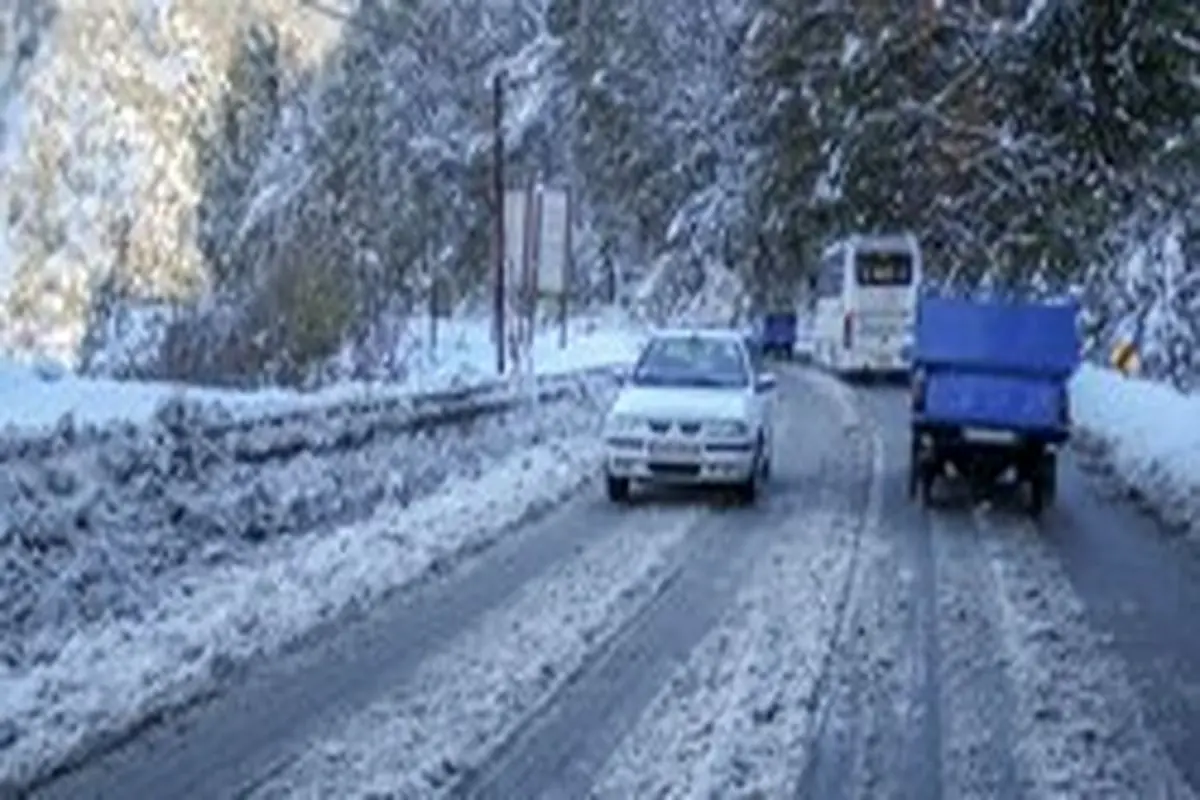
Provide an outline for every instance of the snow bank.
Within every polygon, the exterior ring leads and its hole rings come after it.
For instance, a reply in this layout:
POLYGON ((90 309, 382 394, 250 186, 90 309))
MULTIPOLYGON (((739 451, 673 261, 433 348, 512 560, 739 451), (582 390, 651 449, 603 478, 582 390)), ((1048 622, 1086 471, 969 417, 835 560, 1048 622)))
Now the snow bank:
POLYGON ((474 552, 526 514, 561 500, 592 470, 585 439, 564 450, 554 444, 594 430, 614 388, 611 368, 632 360, 641 336, 600 322, 572 333, 565 348, 552 338, 535 348, 531 388, 471 374, 468 365, 491 363, 486 331, 464 325, 437 361, 414 371, 421 379, 405 383, 344 385, 308 395, 285 391, 237 392, 83 378, 12 364, 0 364, 0 619, 0 795, 7 779, 23 783, 155 713, 203 695, 241 660, 280 646, 352 603, 362 603, 466 552, 474 552))
POLYGON ((44 452, 10 461, 0 475, 0 613, 9 623, 0 630, 0 728, 0 780, 27 781, 81 749, 128 729, 165 707, 177 706, 205 693, 243 659, 272 651, 353 603, 365 603, 466 551, 473 552, 531 512, 563 499, 593 470, 585 433, 594 428, 613 388, 610 377, 559 379, 537 414, 521 403, 504 412, 413 431, 409 406, 381 405, 375 413, 297 415, 291 424, 246 424, 225 437, 207 437, 202 426, 160 415, 148 427, 132 427, 98 447, 51 446, 44 452))
POLYGON ((1195 535, 1200 535, 1200 396, 1182 394, 1166 385, 1135 378, 1126 378, 1112 371, 1088 365, 1080 369, 1071 386, 1075 419, 1081 435, 1077 437, 1077 447, 1095 463, 1103 465, 1135 498, 1142 501, 1168 524, 1195 535))
MULTIPOLYGON (((494 381, 494 351, 487 326, 474 321, 442 322, 438 347, 422 347, 407 355, 408 380, 401 382, 346 382, 315 392, 269 389, 250 392, 196 388, 175 384, 80 378, 72 375, 57 376, 23 365, 0 362, 0 426, 44 429, 59 423, 68 414, 80 425, 102 425, 118 421, 145 423, 167 402, 184 402, 210 408, 221 408, 238 415, 277 413, 302 407, 312 408, 364 397, 394 397, 480 384, 494 381)), ((577 321, 562 348, 556 331, 544 331, 535 339, 532 368, 539 374, 556 374, 631 362, 642 341, 641 333, 603 321, 577 321)))

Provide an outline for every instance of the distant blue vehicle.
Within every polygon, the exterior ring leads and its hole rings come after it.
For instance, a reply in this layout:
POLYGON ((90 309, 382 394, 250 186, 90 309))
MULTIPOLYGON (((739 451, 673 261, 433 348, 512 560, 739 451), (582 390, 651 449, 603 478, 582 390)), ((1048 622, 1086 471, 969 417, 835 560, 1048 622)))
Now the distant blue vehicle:
POLYGON ((1044 304, 970 300, 925 295, 918 301, 912 371, 911 443, 909 493, 927 504, 938 479, 948 476, 950 467, 976 490, 993 486, 1011 470, 1028 491, 1028 509, 1035 518, 1055 499, 1057 483, 1057 450, 1070 439, 1071 415, 1068 382, 1079 365, 1081 348, 1077 328, 1078 305, 1071 303, 1044 304))
POLYGON ((787 360, 792 357, 797 339, 797 314, 793 312, 772 312, 765 314, 761 322, 759 332, 759 342, 762 354, 766 356, 776 355, 787 360))

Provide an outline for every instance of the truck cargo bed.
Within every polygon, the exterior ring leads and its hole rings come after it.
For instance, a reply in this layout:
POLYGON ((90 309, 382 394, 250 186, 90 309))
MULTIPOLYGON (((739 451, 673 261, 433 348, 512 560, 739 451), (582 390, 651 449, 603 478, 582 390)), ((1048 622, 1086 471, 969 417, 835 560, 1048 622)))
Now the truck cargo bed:
POLYGON ((1053 305, 983 302, 954 298, 923 297, 918 306, 915 347, 915 365, 932 369, 947 368, 964 373, 1040 376, 1064 382, 1076 370, 1080 357, 1080 343, 1076 328, 1077 308, 1074 304, 1053 305))

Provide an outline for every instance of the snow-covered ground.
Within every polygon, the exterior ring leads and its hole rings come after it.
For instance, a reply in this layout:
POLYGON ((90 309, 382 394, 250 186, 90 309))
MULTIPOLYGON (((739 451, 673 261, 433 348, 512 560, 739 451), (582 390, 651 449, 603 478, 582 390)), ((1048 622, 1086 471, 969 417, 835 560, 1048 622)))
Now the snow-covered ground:
MULTIPOLYGON (((721 593, 726 582, 742 588, 719 630, 703 642, 643 718, 661 734, 652 746, 635 747, 599 796, 653 796, 666 786, 663 796, 726 796, 731 773, 749 758, 765 772, 765 796, 775 796, 803 750, 795 745, 810 730, 806 722, 839 613, 839 589, 854 558, 852 544, 861 510, 846 485, 861 479, 870 444, 848 388, 816 374, 803 385, 823 411, 833 393, 843 417, 817 440, 810 433, 822 423, 793 411, 781 418, 780 441, 804 438, 813 452, 824 454, 780 478, 787 482, 814 481, 824 488, 817 497, 784 492, 764 515, 730 517, 696 505, 647 505, 607 519, 608 524, 593 532, 594 520, 579 523, 583 539, 575 555, 528 583, 514 597, 474 623, 445 650, 431 655, 410 679, 297 748, 271 782, 257 787, 255 797, 336 796, 455 797, 473 792, 473 779, 492 772, 516 738, 537 728, 537 714, 559 702, 558 690, 590 680, 586 671, 613 640, 630 636, 630 622, 655 613, 653 599, 687 581, 689 558, 711 546, 723 564, 744 563, 727 574, 723 568, 696 585, 698 591, 721 593), (715 746, 690 766, 678 757, 697 748, 692 739, 707 737, 715 746), (770 546, 740 549, 725 540, 741 522, 735 535, 744 542, 768 534, 770 546), (660 771, 661 783, 651 786, 645 778, 660 771)), ((539 795, 527 787, 485 790, 516 796, 539 795)), ((877 487, 866 514, 878 523, 880 514, 877 487)), ((514 756, 514 763, 530 764, 526 753, 514 756)), ((608 651, 599 660, 624 660, 608 651)), ((653 658, 638 666, 655 671, 653 658)), ((880 464, 871 473, 882 482, 880 464)))
MULTIPOLYGON (((1018 770, 1032 797, 1195 798, 1196 793, 1172 762, 1147 716, 1125 663, 1115 657, 1105 636, 1090 626, 1087 609, 1064 570, 1062 560, 1034 522, 999 519, 981 509, 975 514, 980 547, 975 550, 973 562, 960 562, 959 573, 966 573, 971 565, 982 578, 975 596, 995 598, 998 654, 1008 676, 1012 742, 1018 770)), ((943 542, 963 532, 935 523, 935 538, 943 542)))
MULTIPOLYGON (((614 385, 603 373, 562 380, 562 399, 413 435, 404 427, 412 408, 391 405, 330 415, 328 405, 369 392, 408 393, 486 375, 491 356, 486 330, 463 327, 439 360, 417 370, 424 383, 335 389, 300 403, 319 406, 284 425, 253 421, 220 435, 161 409, 180 390, 58 377, 48 381, 23 368, 0 372, 0 388, 44 426, 68 412, 95 423, 126 422, 82 443, 61 423, 36 448, 0 446, 0 619, 0 781, 23 780, 163 709, 203 695, 246 659, 271 652, 350 607, 365 605, 491 542, 530 515, 562 501, 586 482, 597 458, 594 428, 614 385)), ((503 738, 510 719, 527 715, 666 574, 695 513, 675 512, 609 533, 571 562, 481 621, 478 633, 429 663, 423 677, 330 740, 330 750, 309 753, 278 781, 282 785, 363 786, 376 774, 400 775, 431 791, 438 785, 440 760, 452 754, 456 770, 482 758, 479 741, 503 738), (444 697, 462 697, 467 685, 480 691, 469 706, 422 706, 425 717, 407 713, 422 686, 444 697), (380 767, 402 762, 427 767, 407 772, 380 767), (582 628, 592 633, 567 640, 555 632, 582 628), (372 748, 386 729, 387 752, 372 748)), ((727 617, 684 666, 686 680, 665 690, 636 737, 614 755, 600 789, 614 797, 659 787, 685 773, 693 787, 720 786, 738 766, 753 762, 762 789, 784 779, 771 765, 772 753, 802 751, 797 742, 812 731, 807 692, 832 640, 825 607, 799 594, 781 606, 786 586, 809 582, 821 599, 830 593, 819 578, 846 574, 845 565, 821 561, 849 552, 826 546, 839 520, 818 514, 811 524, 824 534, 784 540, 763 554, 756 575, 727 617), (782 696, 760 680, 766 662, 800 670, 782 696), (780 625, 813 614, 810 638, 780 639, 780 625), (718 731, 699 750, 687 730, 718 731), (719 719, 725 702, 749 712, 719 719), (709 658, 732 648, 752 659, 709 658), (673 765, 674 777, 655 773, 654 764, 673 765)), ((1082 450, 1101 458, 1158 511, 1180 523, 1200 521, 1200 399, 1088 366, 1072 382, 1082 450)), ((539 345, 534 366, 552 372, 628 362, 641 339, 634 331, 601 328, 574 333, 561 351, 553 331, 539 345)), ((294 409, 294 394, 190 393, 229 411, 294 409)), ((1125 687, 1124 677, 1104 673, 1104 686, 1125 687)), ((1011 589, 1020 574, 995 577, 1011 589)), ((1102 723, 1124 711, 1115 701, 1102 723)), ((1081 776, 1040 775, 1049 783, 1081 776)))
POLYGON ((445 793, 448 785, 491 755, 492 748, 581 668, 607 638, 674 575, 690 528, 702 517, 699 509, 673 508, 626 516, 617 530, 601 534, 576 557, 523 589, 512 601, 484 617, 444 653, 429 659, 406 685, 347 720, 346 724, 299 755, 283 772, 258 790, 258 797, 343 796, 434 797, 445 793))
MULTIPOLYGON (((309 393, 275 389, 247 392, 218 390, 176 385, 82 378, 22 364, 0 363, 0 426, 43 428, 57 423, 66 415, 72 415, 77 424, 103 424, 115 421, 147 422, 168 399, 219 407, 240 414, 254 414, 325 405, 352 397, 404 394, 437 390, 493 380, 495 376, 495 353, 487 322, 474 320, 440 321, 436 344, 414 336, 415 349, 404 354, 407 378, 404 382, 346 383, 309 393)), ((532 369, 538 374, 555 374, 631 361, 642 339, 639 332, 614 320, 590 318, 572 321, 563 347, 556 327, 537 332, 532 351, 532 369)))
MULTIPOLYGON (((608 367, 628 363, 641 335, 623 327, 573 331, 562 349, 554 331, 537 342, 534 355, 543 401, 502 388, 488 398, 519 398, 518 405, 477 417, 455 413, 454 425, 416 425, 424 412, 414 402, 373 402, 486 379, 490 355, 486 328, 463 325, 407 384, 339 386, 313 395, 226 392, 92 380, 12 366, 0 370, 0 397, 7 428, 0 444, 0 637, 0 785, 27 779, 163 710, 205 694, 243 660, 275 650, 350 606, 364 604, 486 545, 524 518, 564 500, 594 471, 596 425, 614 387, 608 367), (63 422, 63 414, 88 430, 63 422)), ((474 395, 451 409, 471 409, 474 395)))
POLYGON ((271 651, 353 604, 363 604, 483 546, 529 514, 561 501, 594 472, 595 424, 612 380, 596 377, 559 402, 494 417, 401 440, 383 435, 346 435, 343 445, 322 453, 304 449, 281 461, 241 465, 218 447, 208 454, 210 462, 172 473, 169 444, 155 453, 164 457, 139 466, 123 483, 94 463, 28 464, 4 471, 6 515, 0 566, 0 615, 11 621, 0 640, 0 721, 0 782, 46 769, 73 750, 131 726, 155 711, 203 694, 245 658, 271 651))
POLYGON ((1097 463, 1105 467, 1126 490, 1170 525, 1193 536, 1200 535, 1200 395, 1185 395, 1163 384, 1135 378, 1126 378, 1113 371, 1085 365, 1076 375, 1072 387, 1075 420, 1080 429, 1079 448, 1097 463))
POLYGON ((855 564, 857 538, 886 538, 872 532, 881 525, 882 462, 873 462, 867 508, 855 505, 859 497, 848 492, 874 449, 874 458, 882 458, 845 388, 819 375, 812 386, 839 398, 840 424, 833 436, 840 446, 815 468, 821 473, 820 493, 810 498, 780 527, 788 533, 775 539, 755 557, 753 568, 723 620, 682 663, 605 766, 590 796, 600 798, 655 797, 783 797, 794 793, 794 782, 808 754, 825 672, 846 631, 841 625, 847 597, 845 589, 855 564))

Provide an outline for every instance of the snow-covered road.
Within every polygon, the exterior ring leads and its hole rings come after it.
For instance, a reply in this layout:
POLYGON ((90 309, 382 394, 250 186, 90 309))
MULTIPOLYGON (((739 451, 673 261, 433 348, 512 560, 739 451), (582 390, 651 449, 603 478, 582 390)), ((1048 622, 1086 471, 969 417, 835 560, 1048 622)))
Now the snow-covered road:
MULTIPOLYGON (((670 497, 623 510, 606 505, 588 478, 587 411, 479 466, 477 490, 508 475, 508 493, 540 491, 562 505, 498 536, 510 506, 490 506, 456 484, 461 508, 442 517, 434 494, 423 517, 410 508, 321 543, 323 571, 276 573, 271 584, 294 585, 333 604, 328 623, 288 650, 228 675, 217 697, 42 788, 45 797, 556 797, 1035 797, 1188 798, 1200 787, 1200 645, 1188 632, 1200 608, 1200 562, 1082 470, 1086 463, 1070 457, 1063 466, 1060 504, 1037 526, 1005 507, 917 509, 905 497, 904 395, 887 387, 849 389, 814 373, 787 369, 780 386, 781 452, 773 486, 763 505, 747 510, 670 497), (394 565, 387 541, 416 536, 435 571, 415 588, 388 593, 417 574, 394 565), (469 553, 490 536, 491 547, 470 557, 438 558, 431 551, 469 553), (368 587, 338 599, 341 586, 368 587)), ((283 594, 263 586, 262 603, 283 594)), ((291 556, 276 563, 316 564, 291 556)))

